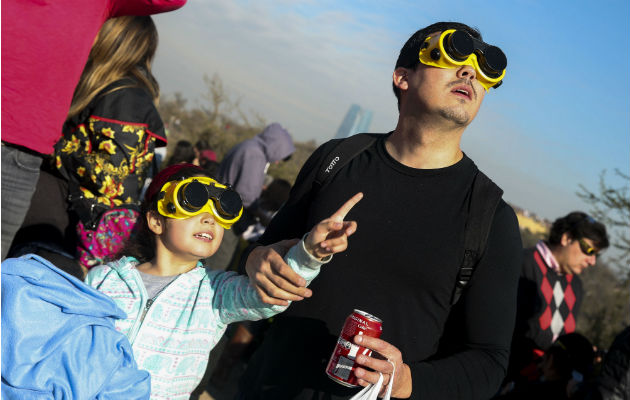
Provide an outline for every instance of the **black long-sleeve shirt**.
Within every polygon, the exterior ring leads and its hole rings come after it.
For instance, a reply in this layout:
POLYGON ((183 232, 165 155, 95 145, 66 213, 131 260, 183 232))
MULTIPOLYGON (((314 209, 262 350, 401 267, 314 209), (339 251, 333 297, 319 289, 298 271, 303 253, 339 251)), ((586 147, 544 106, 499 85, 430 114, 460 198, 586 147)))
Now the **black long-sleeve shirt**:
POLYGON ((463 239, 467 208, 476 167, 468 157, 447 168, 424 170, 409 168, 396 161, 385 150, 383 137, 349 163, 327 184, 313 195, 309 193, 319 165, 336 143, 330 142, 319 148, 302 168, 288 201, 271 223, 261 241, 264 245, 286 238, 300 237, 316 223, 329 216, 354 194, 360 191, 365 195, 345 219, 358 221, 358 230, 349 240, 349 250, 335 256, 312 284, 313 297, 293 304, 285 313, 277 317, 242 380, 241 394, 246 398, 282 399, 286 398, 321 399, 348 398, 358 390, 346 388, 327 378, 325 368, 345 319, 356 308, 370 313, 384 320, 382 338, 399 349, 413 374, 413 399, 479 399, 491 397, 497 390, 505 374, 515 314, 516 292, 521 255, 521 243, 515 213, 505 202, 501 201, 495 215, 485 254, 458 305, 463 311, 457 335, 461 344, 461 352, 439 359, 435 358, 450 308, 450 300, 459 266, 463 257, 463 239))

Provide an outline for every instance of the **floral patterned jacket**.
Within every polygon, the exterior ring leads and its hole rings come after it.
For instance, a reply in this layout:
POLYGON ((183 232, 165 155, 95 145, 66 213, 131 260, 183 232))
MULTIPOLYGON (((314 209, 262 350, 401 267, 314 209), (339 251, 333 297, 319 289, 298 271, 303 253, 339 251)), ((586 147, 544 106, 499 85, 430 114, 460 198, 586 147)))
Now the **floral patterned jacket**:
POLYGON ((83 111, 64 126, 62 139, 55 145, 55 161, 57 169, 70 182, 77 183, 83 197, 98 204, 110 207, 125 204, 139 203, 141 191, 153 159, 155 146, 166 145, 166 138, 163 123, 148 91, 137 85, 131 78, 125 78, 110 85, 83 111))

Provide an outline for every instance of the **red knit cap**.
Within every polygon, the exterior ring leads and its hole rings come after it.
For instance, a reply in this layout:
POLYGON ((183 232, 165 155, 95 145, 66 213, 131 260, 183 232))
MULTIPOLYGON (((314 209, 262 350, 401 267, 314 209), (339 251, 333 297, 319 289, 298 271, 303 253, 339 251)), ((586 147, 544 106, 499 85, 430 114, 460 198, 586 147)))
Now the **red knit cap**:
POLYGON ((167 167, 162 170, 154 177, 145 194, 145 201, 149 202, 157 195, 163 186, 165 184, 169 181, 172 176, 183 169, 188 168, 198 169, 202 173, 206 172, 200 167, 193 164, 187 163, 179 163, 167 167))

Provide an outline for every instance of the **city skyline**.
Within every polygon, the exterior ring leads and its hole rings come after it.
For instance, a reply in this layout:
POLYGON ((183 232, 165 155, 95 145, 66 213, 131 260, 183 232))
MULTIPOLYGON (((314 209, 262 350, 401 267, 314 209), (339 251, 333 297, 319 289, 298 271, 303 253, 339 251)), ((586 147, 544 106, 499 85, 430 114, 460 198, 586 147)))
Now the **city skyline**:
POLYGON ((357 104, 352 104, 341 123, 334 138, 339 139, 346 138, 357 133, 368 132, 370 127, 373 115, 372 111, 363 108, 357 104))

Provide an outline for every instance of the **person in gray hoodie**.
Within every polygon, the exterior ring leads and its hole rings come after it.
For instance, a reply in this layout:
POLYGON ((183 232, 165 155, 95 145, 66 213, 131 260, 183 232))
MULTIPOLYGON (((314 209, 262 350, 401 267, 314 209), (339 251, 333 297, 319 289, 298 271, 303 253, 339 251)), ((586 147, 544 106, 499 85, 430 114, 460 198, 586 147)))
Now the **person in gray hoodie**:
MULTIPOLYGON (((240 194, 246 213, 260 196, 262 192, 265 174, 270 164, 288 160, 295 150, 291 134, 278 123, 273 123, 265 127, 263 131, 252 138, 242 142, 233 147, 226 155, 220 164, 217 179, 230 185, 240 194)), ((209 259, 203 263, 213 269, 224 269, 229 265, 238 244, 238 236, 231 231, 225 233, 220 249, 209 259)))
POLYGON ((218 176, 219 180, 231 184, 240 195, 245 207, 249 207, 260 195, 262 191, 265 173, 269 165, 286 159, 292 155, 295 149, 291 136, 287 130, 277 123, 271 123, 262 132, 250 139, 236 145, 229 151, 220 164, 218 176))

